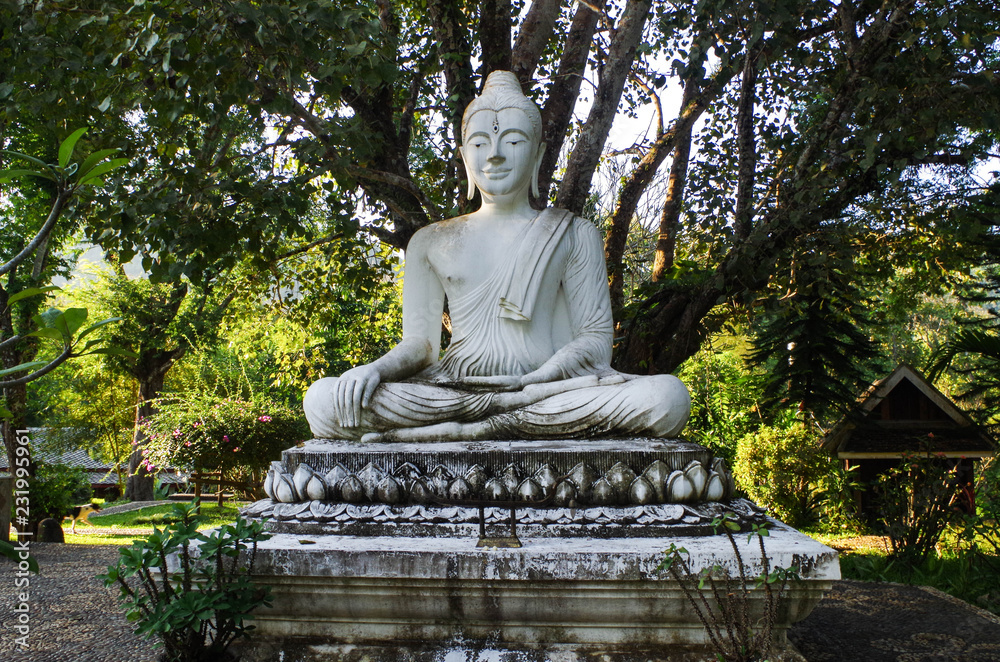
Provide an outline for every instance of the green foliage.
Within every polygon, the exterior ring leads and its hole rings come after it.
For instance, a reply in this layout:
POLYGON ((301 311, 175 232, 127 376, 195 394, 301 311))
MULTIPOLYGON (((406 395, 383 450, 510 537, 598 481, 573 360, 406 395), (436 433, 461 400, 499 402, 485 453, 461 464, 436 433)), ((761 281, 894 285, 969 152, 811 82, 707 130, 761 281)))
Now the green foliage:
POLYGON ((821 530, 828 532, 839 532, 843 533, 864 531, 866 527, 859 510, 858 495, 865 487, 857 476, 858 466, 846 468, 836 459, 829 466, 821 481, 823 494, 822 501, 822 518, 818 523, 821 530))
MULTIPOLYGON (((118 150, 99 150, 81 161, 72 161, 77 143, 87 130, 83 128, 76 131, 62 141, 58 151, 58 163, 48 163, 37 157, 9 150, 0 150, 6 157, 27 162, 30 167, 0 170, 0 184, 27 178, 44 180, 51 194, 50 211, 40 228, 23 233, 31 239, 10 246, 10 254, 0 250, 0 274, 9 276, 5 288, 0 286, 0 327, 6 332, 0 333, 0 341, 7 349, 0 373, 0 388, 18 387, 42 377, 71 357, 92 354, 119 354, 121 350, 96 337, 86 338, 103 327, 119 320, 111 318, 85 327, 89 312, 84 308, 50 309, 34 314, 38 303, 32 300, 59 288, 43 283, 42 266, 47 261, 52 237, 62 217, 70 213, 70 207, 85 189, 99 182, 101 177, 123 165, 128 159, 107 159, 118 150), (34 360, 39 339, 54 342, 59 349, 55 357, 45 361, 34 360), (32 264, 31 277, 20 279, 29 285, 14 291, 18 284, 17 269, 22 264, 32 264), (26 301, 33 304, 21 311, 20 319, 13 314, 12 304, 26 301), (31 329, 21 329, 22 323, 30 324, 31 329), (21 351, 13 351, 20 343, 21 351)), ((66 236, 65 229, 56 235, 66 236)))
POLYGON ((934 554, 936 546, 947 526, 959 520, 960 512, 956 506, 960 491, 955 475, 956 462, 928 452, 905 454, 899 464, 881 475, 875 488, 881 524, 890 540, 890 559, 898 559, 904 567, 917 568, 934 554))
MULTIPOLYGON (((936 542, 923 557, 918 552, 895 554, 891 537, 882 550, 855 551, 841 555, 841 570, 845 578, 865 581, 888 582, 928 585, 1000 615, 1000 529, 997 525, 1000 508, 1000 464, 993 458, 979 464, 976 485, 977 513, 945 513, 944 518, 948 523, 941 527, 941 517, 925 515, 921 522, 910 509, 902 507, 895 510, 895 516, 911 518, 908 527, 913 530, 913 540, 921 530, 929 541, 937 534, 936 542)), ((897 477, 907 485, 885 491, 888 499, 895 498, 907 505, 911 502, 910 491, 921 474, 931 479, 937 486, 928 487, 919 482, 912 506, 919 506, 929 493, 949 494, 946 462, 933 457, 915 458, 918 469, 914 471, 911 465, 901 467, 897 477)), ((900 536, 907 531, 903 526, 897 526, 900 536)))
MULTIPOLYGON (((106 515, 102 514, 92 515, 89 521, 93 524, 95 533, 101 533, 100 529, 106 529, 110 532, 116 529, 141 527, 159 523, 163 520, 179 521, 174 512, 174 503, 170 503, 106 515)), ((227 501, 221 508, 213 501, 201 503, 199 509, 199 527, 202 531, 207 528, 217 527, 230 523, 239 516, 239 511, 243 504, 227 501)), ((107 509, 108 505, 103 508, 107 509)))
POLYGON ((233 524, 225 525, 207 534, 199 532, 198 502, 174 505, 173 513, 177 521, 128 548, 121 548, 119 562, 100 577, 108 587, 117 586, 129 620, 137 623, 136 632, 147 637, 157 636, 169 662, 206 662, 223 659, 230 644, 238 638, 247 637, 254 626, 247 623, 253 610, 270 604, 270 588, 253 584, 250 578, 258 543, 269 538, 260 522, 248 522, 239 517, 233 524), (168 559, 173 555, 177 562, 177 571, 167 573, 168 559), (157 567, 162 572, 153 575, 157 567))
POLYGON ((88 502, 92 493, 88 473, 81 468, 58 464, 50 464, 40 461, 36 461, 35 475, 29 479, 29 489, 32 519, 40 520, 50 518, 60 520, 69 514, 73 506, 88 502))
POLYGON ((855 400, 859 391, 867 384, 877 368, 877 349, 870 336, 869 303, 857 284, 857 271, 849 252, 851 248, 841 239, 811 237, 800 246, 792 259, 789 293, 770 303, 772 310, 754 329, 752 363, 767 366, 764 393, 765 402, 770 406, 797 406, 821 419, 843 414, 855 400))
POLYGON ((766 525, 752 524, 748 537, 748 543, 757 538, 760 550, 761 568, 759 574, 751 576, 734 536, 741 528, 731 512, 714 519, 712 524, 716 534, 721 531, 726 535, 736 559, 739 575, 738 579, 731 576, 727 569, 717 565, 693 573, 689 562, 687 550, 672 543, 659 567, 660 572, 667 571, 678 582, 688 601, 703 625, 718 659, 728 662, 759 662, 766 660, 773 647, 773 636, 781 597, 789 586, 790 581, 799 579, 797 567, 786 568, 772 567, 764 545, 764 538, 770 535, 766 525), (752 608, 754 591, 764 592, 760 611, 752 608))
POLYGON ((833 463, 828 454, 820 447, 814 429, 800 423, 794 423, 787 427, 768 426, 739 440, 733 471, 738 486, 760 505, 770 510, 778 518, 795 527, 801 527, 815 520, 818 516, 821 503, 823 482, 833 463))
POLYGON ((691 395, 691 414, 684 432, 685 437, 709 447, 717 457, 721 457, 731 466, 735 458, 738 441, 758 428, 763 422, 758 405, 761 391, 761 375, 749 368, 737 348, 720 349, 721 342, 710 337, 700 351, 683 364, 677 375, 688 388, 691 395))
POLYGON ((1000 329, 994 320, 989 320, 988 325, 981 322, 977 325, 966 324, 956 329, 951 336, 931 357, 928 369, 928 378, 933 381, 938 379, 947 369, 968 378, 968 384, 956 397, 977 404, 977 409, 995 422, 1000 415, 1000 344, 1000 329), (968 359, 963 365, 958 359, 963 356, 968 359))
POLYGON ((268 466, 281 452, 308 437, 308 430, 300 409, 280 404, 263 397, 243 400, 189 394, 183 398, 161 402, 157 413, 146 423, 150 442, 144 453, 147 470, 154 466, 179 466, 203 470, 222 471, 224 478, 261 485, 268 466))

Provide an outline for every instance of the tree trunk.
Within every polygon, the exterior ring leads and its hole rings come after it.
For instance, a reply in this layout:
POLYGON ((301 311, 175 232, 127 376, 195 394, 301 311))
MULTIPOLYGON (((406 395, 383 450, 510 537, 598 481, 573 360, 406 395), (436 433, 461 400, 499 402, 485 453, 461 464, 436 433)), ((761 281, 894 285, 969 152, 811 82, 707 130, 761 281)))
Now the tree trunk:
POLYGON ((133 449, 129 459, 128 477, 126 483, 125 498, 132 501, 151 501, 154 497, 154 475, 148 472, 143 462, 143 451, 148 439, 142 423, 157 411, 155 401, 162 390, 166 373, 172 362, 154 371, 144 379, 140 379, 136 410, 135 428, 132 445, 133 449))
POLYGON ((556 206, 580 214, 585 204, 591 187, 593 175, 599 162, 619 105, 652 5, 652 0, 629 0, 614 32, 609 49, 607 61, 601 73, 593 104, 578 141, 569 158, 564 178, 559 190, 556 206))
POLYGON ((543 131, 546 142, 546 147, 539 173, 540 198, 536 203, 540 209, 547 206, 549 190, 565 137, 578 96, 598 21, 605 5, 605 0, 597 0, 592 3, 579 3, 571 24, 557 73, 549 90, 548 98, 542 111, 543 131))

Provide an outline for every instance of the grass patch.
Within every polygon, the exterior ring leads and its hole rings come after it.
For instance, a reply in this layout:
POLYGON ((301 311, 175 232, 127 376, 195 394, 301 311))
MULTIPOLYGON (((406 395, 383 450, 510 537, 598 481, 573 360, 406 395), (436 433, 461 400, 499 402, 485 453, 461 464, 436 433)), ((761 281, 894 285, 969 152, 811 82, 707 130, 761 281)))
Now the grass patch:
MULTIPOLYGON (((155 527, 162 528, 174 520, 172 513, 173 504, 163 504, 120 513, 107 515, 93 514, 88 519, 90 525, 78 522, 76 535, 69 532, 72 522, 70 518, 63 520, 64 537, 67 543, 86 544, 131 545, 133 540, 145 538, 155 527), (142 528, 141 532, 131 530, 142 528)), ((212 528, 235 521, 240 508, 244 507, 246 503, 230 502, 220 507, 214 503, 203 503, 200 510, 206 521, 198 528, 202 530, 212 528)))
POLYGON ((85 535, 83 534, 73 534, 69 532, 64 532, 64 542, 68 544, 89 545, 107 545, 119 547, 123 546, 127 547, 132 545, 135 540, 144 540, 146 536, 141 534, 106 534, 102 533, 85 535))
POLYGON ((809 533, 815 540, 839 550, 841 571, 844 579, 872 582, 885 582, 929 586, 996 614, 1000 613, 1000 557, 981 551, 977 553, 940 544, 938 552, 919 565, 907 564, 900 560, 890 560, 888 543, 883 537, 870 535, 809 533))

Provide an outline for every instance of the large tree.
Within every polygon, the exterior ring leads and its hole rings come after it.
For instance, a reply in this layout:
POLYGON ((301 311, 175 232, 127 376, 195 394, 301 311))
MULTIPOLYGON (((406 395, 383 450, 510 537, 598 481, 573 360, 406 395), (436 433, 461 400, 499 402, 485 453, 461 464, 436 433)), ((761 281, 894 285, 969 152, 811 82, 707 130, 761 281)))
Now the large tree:
POLYGON ((97 107, 118 120, 117 135, 162 175, 141 188, 123 178, 117 196, 121 213, 92 220, 92 237, 125 257, 138 251, 155 278, 182 275, 196 283, 249 255, 261 269, 292 247, 278 237, 297 235, 306 243, 359 232, 401 249, 420 226, 472 208, 457 151, 462 111, 494 68, 511 68, 542 108, 548 152, 540 173, 542 200, 582 213, 588 209, 596 171, 611 157, 623 164, 615 203, 605 219, 607 261, 620 328, 615 363, 634 372, 670 372, 697 349, 721 303, 741 307, 802 285, 790 272, 817 246, 843 246, 842 235, 907 242, 916 234, 932 237, 919 250, 937 251, 953 228, 940 220, 970 196, 997 185, 970 177, 992 153, 1000 103, 996 74, 998 13, 978 1, 906 0, 818 2, 810 0, 563 2, 368 1, 350 4, 309 0, 203 3, 184 0, 169 3, 91 2, 68 7, 17 3, 20 20, 73 16, 90 46, 77 59, 103 71, 108 88, 97 107), (608 141, 616 117, 652 111, 654 131, 617 157, 609 156, 608 141), (658 219, 641 219, 657 238, 642 265, 629 264, 624 250, 640 204, 654 196, 658 219), (313 227, 302 221, 305 209, 324 209, 330 222, 313 227), (626 270, 640 273, 639 287, 626 287, 626 270), (172 214, 150 213, 158 205, 172 214))

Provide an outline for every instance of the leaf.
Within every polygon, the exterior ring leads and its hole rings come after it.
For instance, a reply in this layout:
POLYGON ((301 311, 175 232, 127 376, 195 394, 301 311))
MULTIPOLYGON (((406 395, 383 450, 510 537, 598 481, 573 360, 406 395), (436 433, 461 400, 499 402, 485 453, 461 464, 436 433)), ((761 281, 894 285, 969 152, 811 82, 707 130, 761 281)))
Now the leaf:
POLYGON ((92 170, 99 162, 111 155, 120 151, 120 149, 110 149, 100 150, 89 155, 82 163, 79 170, 79 176, 82 177, 92 170))
POLYGON ((33 361, 20 364, 0 371, 0 376, 3 376, 19 372, 33 370, 47 365, 47 362, 43 361, 33 361))
POLYGON ((26 337, 32 337, 47 338, 60 341, 64 339, 63 333, 58 329, 51 327, 43 327, 27 334, 26 337))
POLYGON ((10 169, 6 170, 0 171, 0 182, 6 181, 26 176, 35 176, 55 181, 55 179, 51 174, 32 170, 22 169, 10 169))
POLYGON ((84 308, 70 308, 63 312, 60 327, 66 332, 67 338, 72 338, 85 322, 88 316, 88 311, 84 308))
POLYGON ((85 183, 98 177, 129 162, 129 159, 125 158, 118 158, 106 162, 96 166, 88 173, 80 177, 79 184, 85 183))
POLYGON ((121 321, 122 318, 118 317, 113 317, 94 323, 81 332, 78 337, 78 341, 81 340, 94 331, 111 323, 121 321))
POLYGON ((85 127, 75 131, 61 143, 59 150, 58 163, 60 167, 65 168, 69 163, 76 145, 80 138, 89 130, 85 127))
POLYGON ((40 294, 62 289, 58 286, 47 286, 39 288, 30 288, 20 291, 8 298, 8 305, 12 304, 22 299, 40 294))
POLYGON ((4 153, 16 158, 27 160, 46 169, 50 168, 49 164, 35 157, 15 151, 7 150, 0 150, 0 153, 4 153))
POLYGON ((106 96, 102 102, 98 106, 98 110, 103 113, 110 107, 111 101, 111 96, 106 96))

